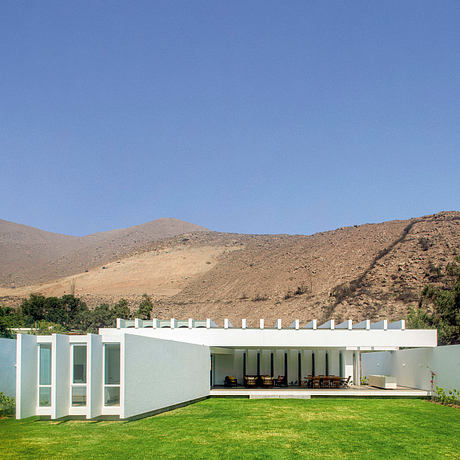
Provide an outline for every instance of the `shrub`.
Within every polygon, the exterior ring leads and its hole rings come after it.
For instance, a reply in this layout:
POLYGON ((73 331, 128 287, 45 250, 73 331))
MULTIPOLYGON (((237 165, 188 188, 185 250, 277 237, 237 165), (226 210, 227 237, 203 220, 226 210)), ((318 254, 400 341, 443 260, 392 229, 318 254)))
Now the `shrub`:
POLYGON ((3 415, 10 415, 14 413, 15 407, 15 401, 14 397, 10 397, 5 394, 6 393, 0 392, 0 414, 3 415))
POLYGON ((256 294, 254 298, 251 300, 255 302, 259 301, 263 301, 268 300, 268 297, 264 295, 256 294))
POLYGON ((447 393, 445 391, 443 388, 436 386, 436 390, 435 401, 439 402, 444 405, 451 405, 456 404, 459 400, 460 402, 460 392, 459 392, 454 388, 447 393))
POLYGON ((423 251, 427 251, 431 245, 430 241, 428 238, 424 237, 420 237, 418 240, 418 242, 420 245, 423 251))

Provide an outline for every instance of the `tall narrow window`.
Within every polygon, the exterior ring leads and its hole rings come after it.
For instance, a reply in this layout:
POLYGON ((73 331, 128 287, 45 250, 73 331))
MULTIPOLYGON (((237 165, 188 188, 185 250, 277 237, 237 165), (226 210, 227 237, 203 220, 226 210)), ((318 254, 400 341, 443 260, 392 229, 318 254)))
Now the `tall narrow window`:
POLYGON ((315 354, 316 353, 312 352, 312 375, 315 376, 315 354))
POLYGON ((270 372, 271 377, 274 377, 274 354, 272 351, 270 359, 270 363, 271 373, 270 372))
POLYGON ((120 344, 104 344, 104 406, 119 406, 120 402, 120 344))
POLYGON ((86 406, 87 389, 86 385, 87 381, 87 345, 74 344, 72 348, 72 363, 73 361, 72 372, 71 397, 71 402, 72 406, 86 406))
POLYGON ((302 354, 299 350, 298 355, 298 384, 300 387, 302 380, 302 354))
POLYGON ((39 344, 39 407, 51 407, 51 344, 39 344))
POLYGON ((284 358, 284 371, 285 383, 287 386, 288 382, 288 355, 289 354, 285 353, 284 358))
POLYGON ((328 376, 329 376, 329 354, 330 353, 326 352, 325 357, 325 375, 328 376))

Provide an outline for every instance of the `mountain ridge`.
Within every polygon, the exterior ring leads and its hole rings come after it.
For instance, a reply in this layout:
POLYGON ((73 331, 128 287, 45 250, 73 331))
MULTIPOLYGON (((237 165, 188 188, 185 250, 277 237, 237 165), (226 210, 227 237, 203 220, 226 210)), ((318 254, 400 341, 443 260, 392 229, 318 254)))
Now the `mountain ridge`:
POLYGON ((17 305, 32 292, 58 296, 71 292, 81 297, 91 306, 104 302, 113 303, 124 297, 134 309, 143 294, 147 293, 154 301, 154 316, 161 318, 211 317, 219 323, 228 318, 236 324, 243 318, 256 325, 258 318, 265 318, 268 325, 280 317, 283 321, 319 319, 401 319, 407 316, 408 308, 417 304, 420 292, 425 284, 434 283, 444 287, 449 280, 447 266, 460 252, 460 212, 446 211, 440 213, 409 219, 351 226, 309 235, 252 235, 204 231, 190 232, 143 242, 120 257, 83 271, 73 259, 71 274, 46 283, 0 288, 0 303, 17 305))

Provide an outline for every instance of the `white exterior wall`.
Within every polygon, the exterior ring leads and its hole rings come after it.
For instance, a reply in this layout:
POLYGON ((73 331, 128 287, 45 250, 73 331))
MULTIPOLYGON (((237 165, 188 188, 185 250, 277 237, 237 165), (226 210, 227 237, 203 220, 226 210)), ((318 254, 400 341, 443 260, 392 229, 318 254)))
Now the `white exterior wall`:
POLYGON ((291 382, 297 382, 298 380, 298 351, 296 350, 288 350, 288 384, 291 384, 291 382))
POLYGON ((269 375, 270 377, 271 371, 271 350, 261 350, 260 359, 260 374, 263 375, 269 375))
POLYGON ((52 396, 52 401, 51 405, 52 409, 52 419, 60 418, 69 415, 70 397, 70 354, 69 335, 52 334, 51 382, 52 386, 51 394, 52 396))
POLYGON ((342 352, 343 360, 343 368, 344 366, 343 373, 344 371, 343 376, 345 378, 351 377, 351 382, 352 380, 354 384, 358 382, 354 382, 354 377, 353 356, 354 351, 344 351, 342 352))
POLYGON ((18 334, 17 338, 16 387, 16 418, 21 419, 36 415, 37 403, 38 396, 37 391, 37 337, 33 335, 18 334))
POLYGON ((233 375, 238 380, 238 384, 242 384, 243 382, 243 350, 234 350, 233 371, 232 369, 233 374, 230 375, 233 375))
POLYGON ((233 354, 228 355, 224 354, 214 354, 214 374, 213 385, 223 385, 226 376, 234 375, 233 367, 234 363, 234 359, 233 354))
POLYGON ((11 397, 15 397, 16 393, 16 349, 17 345, 15 339, 0 338, 0 391, 11 397))
POLYGON ((122 347, 121 361, 122 390, 120 418, 126 418, 207 396, 210 389, 210 347, 143 337, 131 334, 124 334, 122 338, 122 347))
POLYGON ((338 376, 340 375, 340 371, 339 362, 340 364, 339 357, 339 351, 335 350, 329 350, 329 375, 333 375, 338 376))
POLYGON ((303 329, 249 329, 191 328, 177 328, 137 329, 132 328, 128 329, 100 329, 100 333, 105 337, 112 335, 118 337, 121 330, 126 333, 177 341, 220 347, 249 348, 255 349, 262 348, 332 348, 363 347, 369 350, 385 350, 397 347, 433 347, 437 345, 437 331, 433 329, 427 330, 403 330, 393 329, 389 330, 377 329, 366 330, 356 329, 351 330, 345 329, 319 329, 315 330, 303 329))
POLYGON ((436 373, 435 380, 435 385, 440 387, 447 391, 453 388, 460 389, 460 345, 452 345, 450 346, 442 346, 434 348, 410 349, 388 352, 362 353, 362 370, 363 375, 388 375, 396 377, 398 385, 431 391, 431 369, 436 373))
POLYGON ((87 349, 87 413, 86 417, 89 419, 97 417, 102 414, 103 394, 103 352, 101 336, 92 334, 88 334, 87 349))

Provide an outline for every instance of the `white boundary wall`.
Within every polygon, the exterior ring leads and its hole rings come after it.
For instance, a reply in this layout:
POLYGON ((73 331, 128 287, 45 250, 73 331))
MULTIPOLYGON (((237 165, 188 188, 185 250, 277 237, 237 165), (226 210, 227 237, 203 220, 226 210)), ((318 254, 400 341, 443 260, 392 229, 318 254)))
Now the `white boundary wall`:
POLYGON ((427 390, 431 390, 431 370, 436 373, 435 380, 435 385, 440 387, 447 391, 453 388, 460 390, 460 345, 452 345, 433 348, 410 349, 387 352, 362 353, 362 375, 388 375, 396 377, 398 385, 427 390))
POLYGON ((126 418, 157 410, 203 397, 208 396, 210 388, 210 350, 208 346, 177 342, 139 336, 132 334, 123 334, 122 341, 124 352, 121 356, 121 375, 123 383, 121 389, 121 418, 126 418))
POLYGON ((15 397, 16 391, 16 340, 4 338, 0 338, 0 392, 2 392, 9 396, 15 397))

